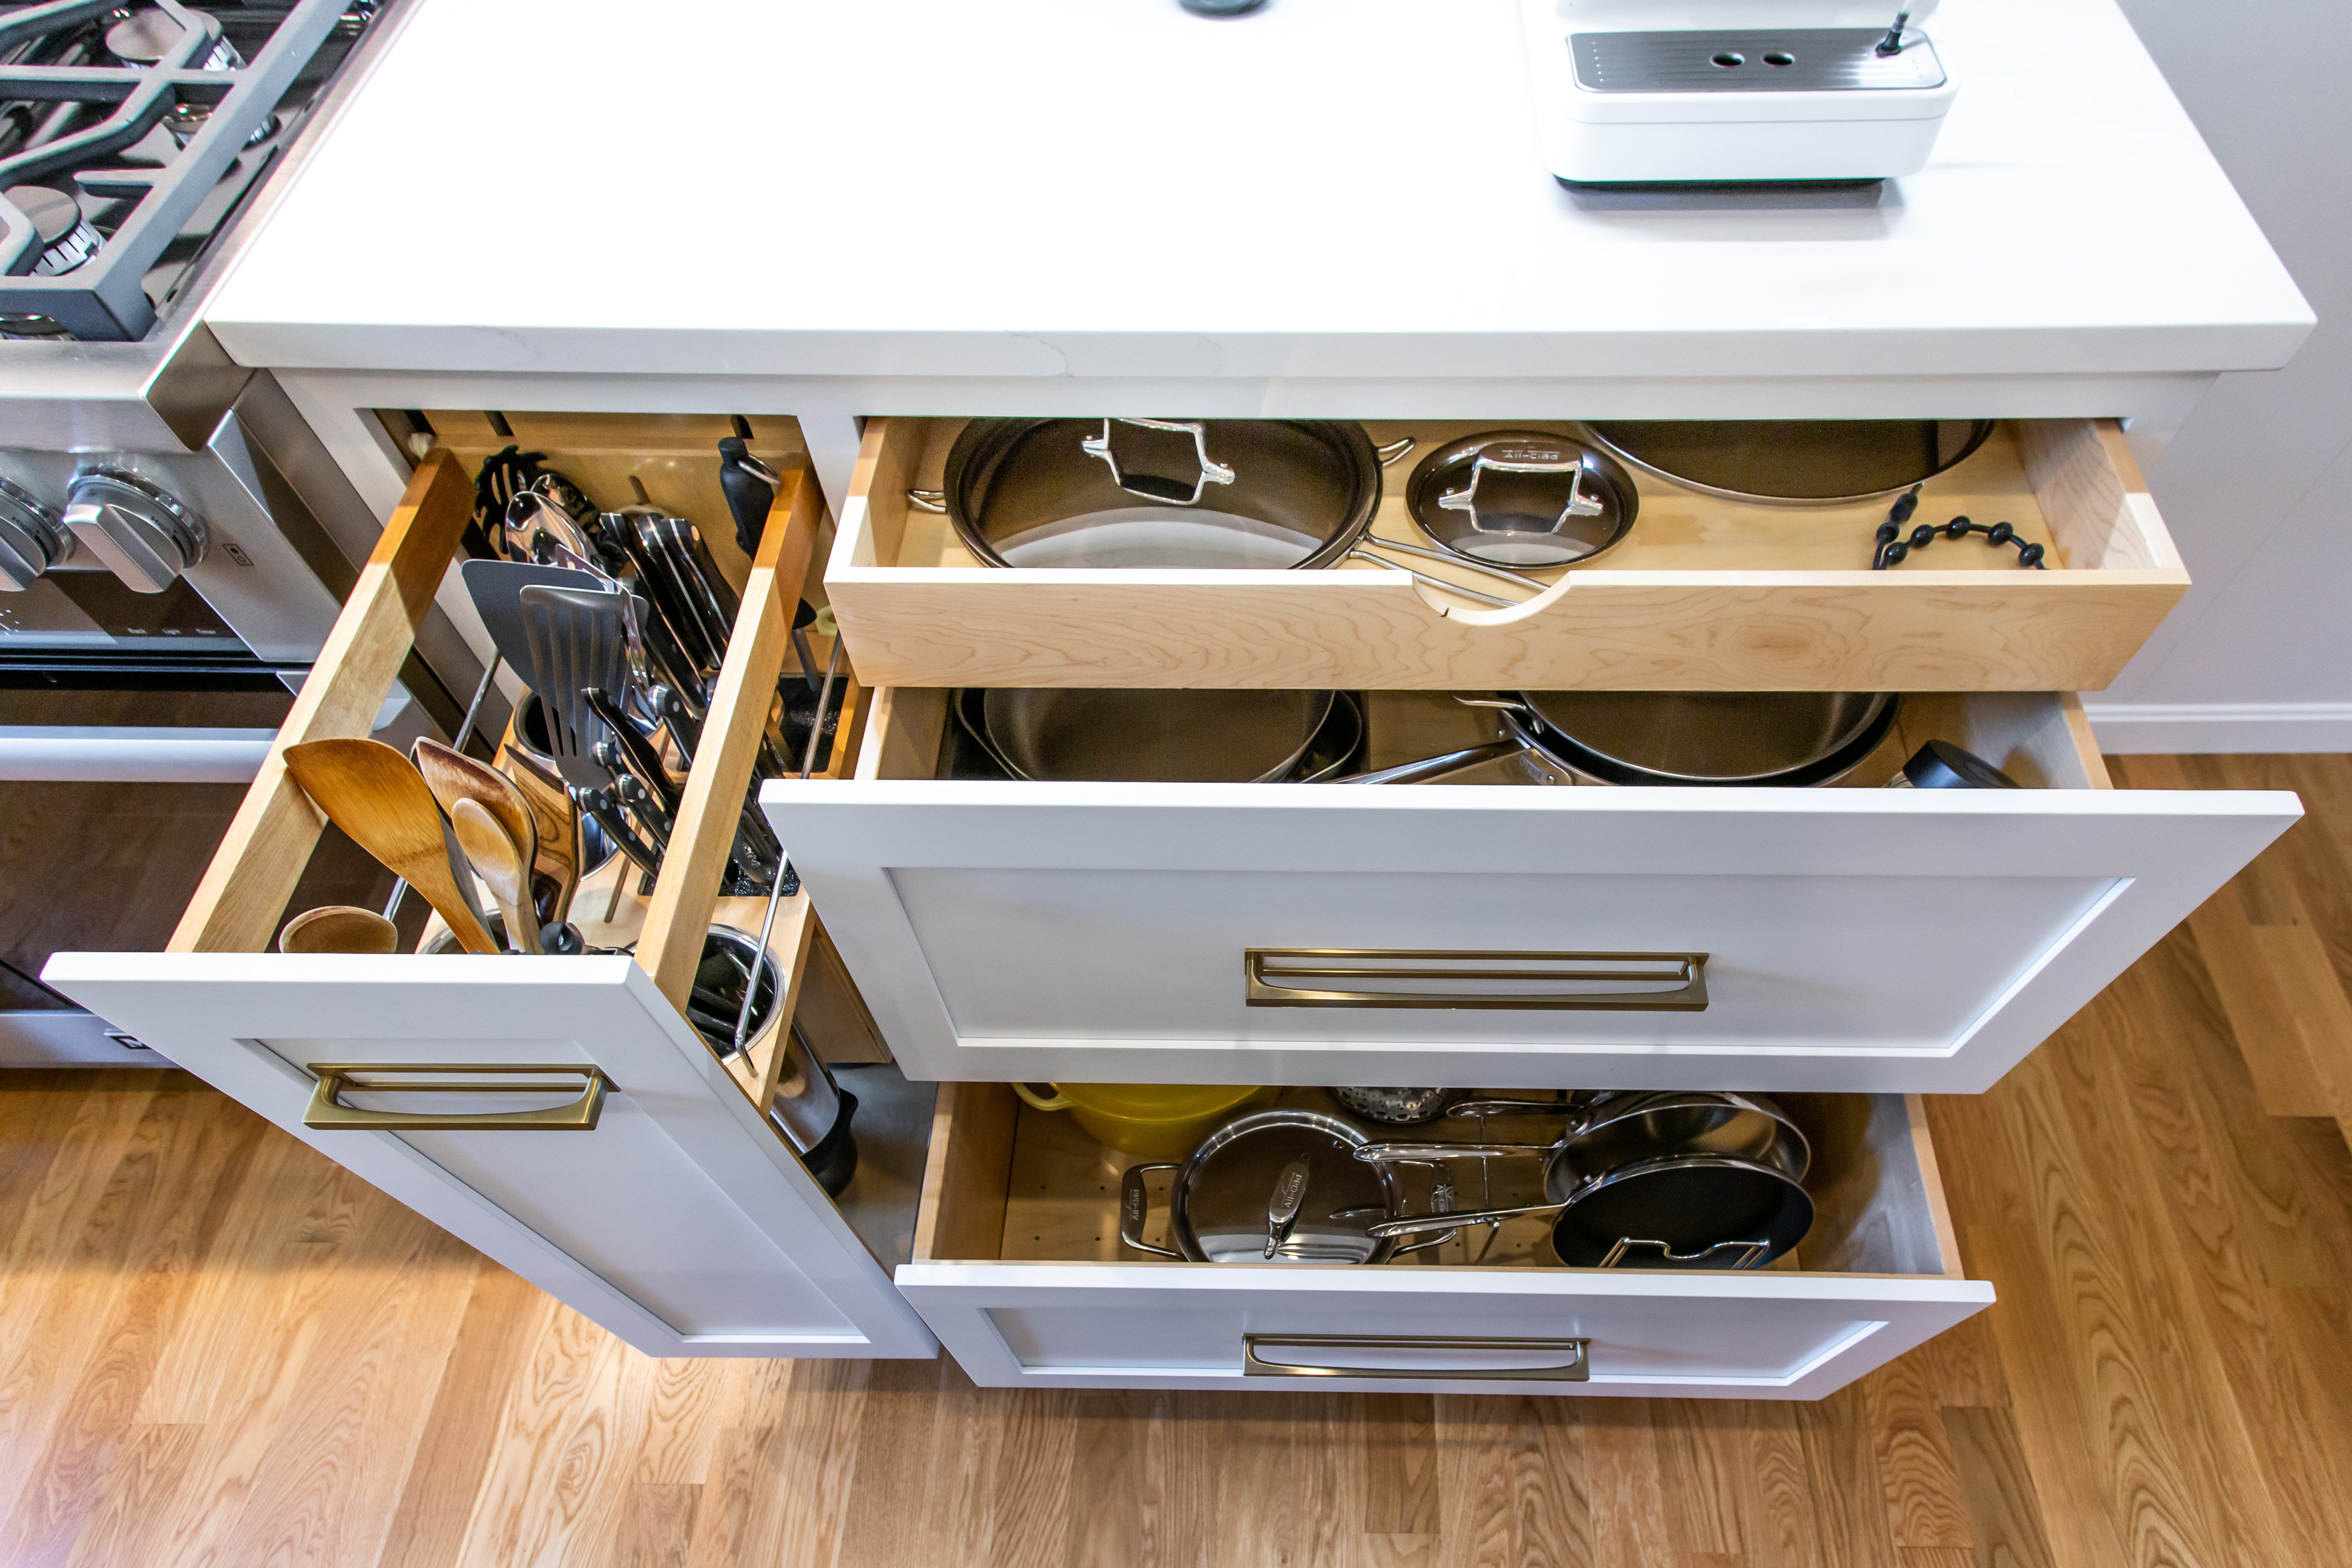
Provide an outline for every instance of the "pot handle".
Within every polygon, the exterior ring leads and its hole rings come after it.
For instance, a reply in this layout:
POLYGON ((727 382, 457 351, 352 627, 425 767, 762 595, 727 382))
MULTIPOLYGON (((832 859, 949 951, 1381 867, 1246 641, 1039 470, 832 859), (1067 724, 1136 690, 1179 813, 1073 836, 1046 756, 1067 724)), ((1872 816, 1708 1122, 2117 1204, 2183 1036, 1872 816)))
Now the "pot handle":
POLYGON ((1546 1203, 1523 1206, 1411 1216, 1377 1223, 1368 1228, 1367 1235, 1375 1240, 1500 1221, 1518 1215, 1556 1213, 1569 1205, 1564 1203, 1546 1203))
POLYGON ((1425 1163, 1466 1158, 1539 1157, 1551 1155, 1560 1145, 1431 1142, 1423 1143, 1390 1142, 1361 1145, 1354 1151, 1355 1159, 1369 1163, 1425 1163))
POLYGON ((1383 468, 1391 467, 1412 452, 1417 444, 1417 437, 1405 437, 1386 445, 1379 446, 1375 449, 1379 464, 1383 468))
POLYGON ((905 491, 906 500, 916 510, 929 513, 944 514, 950 510, 944 491, 912 488, 905 491))
MULTIPOLYGON (((1485 593, 1449 580, 1431 574, 1377 554, 1362 542, 1350 547, 1347 553, 1348 558, 1360 560, 1391 570, 1402 572, 1418 583, 1474 600, 1496 608, 1512 608, 1522 602, 1485 593)), ((1373 539, 1370 544, 1383 545, 1390 542, 1373 539)))
POLYGON ((1026 1083, 1015 1081, 1011 1085, 1017 1095, 1032 1107, 1042 1111, 1057 1111, 1068 1109, 1076 1102, 1057 1090, 1049 1098, 1042 1097, 1026 1083))
POLYGON ((1120 1238, 1123 1244, 1138 1251, 1181 1261, 1185 1260, 1182 1253, 1146 1242, 1141 1237, 1142 1225, 1150 1211, 1149 1193, 1143 1178, 1146 1173, 1159 1170, 1178 1171, 1182 1167, 1176 1163, 1146 1163, 1129 1166, 1122 1177, 1120 1213, 1120 1238))
POLYGON ((1113 481, 1121 491, 1166 504, 1185 506, 1197 505, 1210 484, 1229 485, 1235 481, 1234 469, 1212 458, 1207 450, 1203 421, 1176 421, 1129 416, 1105 416, 1099 435, 1081 437, 1081 450, 1108 467, 1113 481), (1112 428, 1115 424, 1192 437, 1197 472, 1189 495, 1184 494, 1181 482, 1161 479, 1155 476, 1125 474, 1112 445, 1112 428))
POLYGON ((1515 739, 1488 743, 1406 763, 1324 782, 1347 785, 1409 784, 1423 783, 1485 763, 1513 755, 1528 749, 1522 742, 1515 739))
POLYGON ((1570 478, 1568 498, 1553 526, 1557 527, 1575 517, 1598 516, 1606 506, 1600 497, 1587 497, 1580 486, 1587 471, 1580 454, 1573 458, 1563 456, 1517 458, 1497 458, 1483 451, 1473 460, 1469 483, 1461 489, 1441 493, 1437 502, 1439 509, 1468 513, 1474 530, 1486 528, 1478 511, 1477 492, 1482 480, 1488 472, 1525 475, 1569 474, 1570 478))

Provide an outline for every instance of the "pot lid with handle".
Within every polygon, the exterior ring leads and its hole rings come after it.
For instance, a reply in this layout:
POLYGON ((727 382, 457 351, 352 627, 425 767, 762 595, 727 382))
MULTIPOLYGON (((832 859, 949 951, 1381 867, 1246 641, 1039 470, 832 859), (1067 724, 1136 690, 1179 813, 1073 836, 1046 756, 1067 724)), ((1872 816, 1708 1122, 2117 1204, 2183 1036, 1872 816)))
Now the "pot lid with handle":
POLYGON ((1369 524, 1381 493, 1381 458, 1360 425, 1348 421, 1113 417, 974 420, 959 434, 946 462, 943 490, 922 503, 946 510, 965 545, 986 565, 1029 568, 1281 569, 1328 564, 1340 557, 1369 524))
POLYGON ((1625 536, 1639 509, 1637 488, 1616 460, 1571 438, 1531 430, 1503 430, 1472 436, 1440 447, 1417 465, 1407 482, 1406 503, 1412 516, 1432 541, 1449 552, 1493 565, 1540 569, 1569 564, 1594 556, 1625 536))
POLYGON ((1308 1109, 1280 1108, 1243 1115, 1209 1136, 1179 1173, 1172 1198, 1175 1236, 1187 1256, 1202 1261, 1349 1264, 1383 1262, 1394 1244, 1370 1237, 1369 1228, 1395 1211, 1399 1186, 1392 1169, 1358 1162, 1353 1152, 1370 1142, 1364 1131, 1342 1119, 1308 1109))

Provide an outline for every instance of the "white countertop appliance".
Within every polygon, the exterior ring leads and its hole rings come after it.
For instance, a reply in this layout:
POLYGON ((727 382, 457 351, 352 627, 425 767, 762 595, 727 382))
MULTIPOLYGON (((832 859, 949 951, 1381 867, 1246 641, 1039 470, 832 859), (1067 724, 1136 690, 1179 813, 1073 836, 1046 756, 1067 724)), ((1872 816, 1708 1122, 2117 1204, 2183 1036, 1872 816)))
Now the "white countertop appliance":
POLYGON ((1564 184, 1583 185, 1865 182, 1916 173, 1925 166, 1958 88, 1948 67, 1922 26, 1937 0, 1521 0, 1531 79, 1547 165, 1564 184))

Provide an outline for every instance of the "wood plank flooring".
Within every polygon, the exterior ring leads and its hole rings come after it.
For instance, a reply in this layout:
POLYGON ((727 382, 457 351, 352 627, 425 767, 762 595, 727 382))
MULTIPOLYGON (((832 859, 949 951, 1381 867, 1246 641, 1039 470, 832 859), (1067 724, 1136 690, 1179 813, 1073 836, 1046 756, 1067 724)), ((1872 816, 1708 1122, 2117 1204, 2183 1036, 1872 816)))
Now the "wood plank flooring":
POLYGON ((2352 1552, 2352 758, 2131 759, 2116 764, 2126 785, 2279 785, 2301 790, 2314 815, 1987 1096, 1930 1102, 1968 1270, 1997 1284, 1998 1306, 1840 1394, 1809 1405, 1389 1395, 1015 1393, 974 1389, 951 1363, 656 1362, 640 1356, 198 1083, 175 1072, 0 1076, 0 1564, 686 1568, 1340 1564, 1902 1568, 2334 1567, 2352 1552))

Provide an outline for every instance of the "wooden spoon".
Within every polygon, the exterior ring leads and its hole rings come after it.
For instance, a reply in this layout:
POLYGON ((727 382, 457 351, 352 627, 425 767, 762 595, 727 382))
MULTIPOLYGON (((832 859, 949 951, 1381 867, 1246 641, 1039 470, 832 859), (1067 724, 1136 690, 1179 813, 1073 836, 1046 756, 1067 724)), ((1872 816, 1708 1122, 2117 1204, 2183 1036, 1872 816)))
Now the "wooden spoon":
POLYGON ((499 902, 510 942, 519 952, 528 954, 543 952, 530 898, 528 861, 524 852, 488 807, 473 797, 461 797, 455 802, 450 816, 459 846, 499 902))
POLYGON ((517 788, 530 808, 535 833, 534 876, 551 885, 553 896, 547 918, 557 921, 566 920, 581 875, 578 808, 561 780, 536 765, 519 747, 502 745, 498 766, 517 788))
POLYGON ((396 749, 365 738, 338 738, 294 744, 284 751, 287 767, 298 784, 339 828, 425 897, 467 952, 494 954, 501 950, 478 920, 452 865, 449 840, 433 795, 415 768, 396 749))
POLYGON ((307 910, 288 922, 278 938, 279 952, 289 953, 395 953, 399 947, 399 936, 394 922, 373 910, 350 906, 322 906, 307 910))
MULTIPOLYGON (((566 847, 561 854, 562 879, 541 869, 536 813, 526 792, 509 775, 437 742, 421 738, 412 746, 412 757, 442 808, 454 818, 457 801, 471 798, 487 809, 522 854, 524 864, 532 869, 532 894, 544 883, 552 911, 569 905, 568 881, 574 856, 566 847)), ((551 912, 550 919, 562 919, 560 912, 551 912)))

